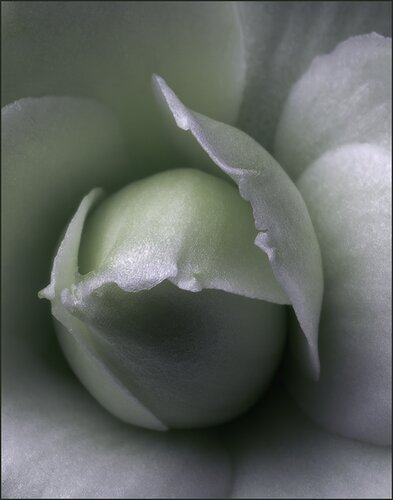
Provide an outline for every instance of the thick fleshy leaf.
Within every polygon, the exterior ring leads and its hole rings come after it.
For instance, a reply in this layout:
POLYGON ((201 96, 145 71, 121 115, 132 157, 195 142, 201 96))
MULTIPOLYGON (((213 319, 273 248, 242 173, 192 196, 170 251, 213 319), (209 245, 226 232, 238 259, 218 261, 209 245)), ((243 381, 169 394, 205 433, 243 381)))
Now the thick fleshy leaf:
POLYGON ((321 246, 325 280, 325 288, 320 327, 320 344, 321 373, 319 382, 312 382, 304 378, 296 368, 289 373, 288 382, 297 400, 306 413, 331 430, 347 436, 382 445, 388 445, 391 441, 391 156, 383 148, 367 144, 354 144, 341 147, 324 155, 305 172, 300 179, 298 185, 309 209, 321 246))
POLYGON ((237 189, 226 182, 201 172, 186 169, 162 173, 130 185, 106 200, 94 211, 85 229, 85 216, 101 194, 95 189, 83 199, 67 230, 54 261, 50 285, 39 295, 51 300, 53 314, 64 327, 59 330, 60 342, 72 367, 89 390, 105 407, 124 421, 159 431, 169 427, 193 427, 211 425, 237 416, 254 403, 268 383, 279 361, 285 335, 285 315, 277 306, 232 294, 267 297, 274 301, 286 299, 275 281, 266 257, 253 244, 256 233, 250 206, 239 197, 237 189), (203 287, 233 292, 229 294, 215 291, 200 292, 203 287), (82 262, 81 270, 88 273, 82 277, 78 272, 79 255, 82 262), (180 290, 163 280, 174 282, 180 290), (81 235, 83 244, 79 250, 81 235))
POLYGON ((79 95, 99 100, 116 112, 126 133, 130 148, 133 176, 143 177, 164 168, 172 168, 177 165, 164 165, 176 159, 176 152, 165 139, 162 122, 150 88, 151 73, 159 72, 165 76, 193 106, 220 119, 231 122, 235 120, 242 95, 245 67, 243 60, 243 48, 237 15, 232 2, 62 2, 3 2, 2 27, 2 103, 6 104, 20 98, 48 95, 79 95))
POLYGON ((314 2, 239 2, 239 11, 245 44, 247 67, 246 85, 238 122, 238 126, 253 137, 270 152, 272 152, 276 128, 286 99, 292 86, 308 68, 315 56, 332 51, 338 43, 351 36, 373 32, 386 36, 391 36, 391 2, 314 2))
MULTIPOLYGON (((161 77, 156 76, 154 80, 161 91, 179 127, 190 131, 215 164, 235 181, 243 198, 250 202, 253 210, 255 224, 258 234, 254 243, 267 254, 275 277, 287 295, 294 308, 306 338, 305 357, 308 371, 316 378, 319 370, 318 349, 318 326, 323 286, 320 250, 308 212, 300 193, 280 166, 267 152, 252 139, 240 130, 216 121, 186 108, 161 77)), ((300 335, 299 342, 303 341, 300 335)))
POLYGON ((350 440, 324 431, 304 417, 295 407, 284 391, 277 390, 264 400, 255 410, 235 424, 228 426, 226 432, 234 460, 234 479, 232 487, 232 498, 391 498, 391 450, 350 440))
POLYGON ((298 178, 307 166, 327 151, 348 143, 374 143, 391 150, 391 108, 392 66, 391 39, 374 34, 352 38, 342 43, 330 54, 316 58, 302 78, 293 86, 280 119, 277 131, 275 147, 276 157, 293 179, 298 178))
POLYGON ((211 431, 170 432, 161 433, 139 429, 122 423, 100 407, 71 375, 60 368, 61 362, 51 366, 35 363, 31 356, 20 354, 18 363, 7 375, 9 382, 2 394, 3 401, 2 430, 2 498, 206 498, 227 496, 230 487, 231 467, 230 462, 215 433, 211 431))

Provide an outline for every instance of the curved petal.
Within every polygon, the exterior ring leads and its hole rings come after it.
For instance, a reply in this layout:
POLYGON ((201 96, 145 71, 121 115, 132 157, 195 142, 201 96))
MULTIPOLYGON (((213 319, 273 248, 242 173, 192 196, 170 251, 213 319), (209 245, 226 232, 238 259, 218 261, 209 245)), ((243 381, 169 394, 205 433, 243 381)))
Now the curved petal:
POLYGON ((226 432, 234 462, 234 480, 232 488, 232 498, 391 498, 391 450, 349 440, 326 432, 301 415, 285 392, 277 390, 267 398, 248 416, 239 420, 237 424, 228 426, 226 432))
POLYGON ((116 112, 127 134, 134 177, 140 177, 166 167, 165 162, 173 163, 176 156, 165 139, 162 122, 151 92, 150 81, 152 72, 159 72, 175 85, 184 97, 198 109, 208 111, 218 118, 231 122, 235 120, 242 95, 244 75, 243 48, 238 21, 232 2, 70 2, 4 2, 2 37, 2 96, 5 104, 20 98, 48 95, 79 95, 99 100, 116 112))
POLYGON ((158 433, 139 429, 122 423, 102 409, 70 375, 58 368, 39 366, 29 357, 19 356, 17 365, 6 377, 12 381, 3 392, 2 469, 2 494, 4 498, 197 498, 226 497, 230 486, 231 465, 227 455, 214 432, 203 431, 158 433))
POLYGON ((307 340, 306 355, 306 364, 310 363, 309 370, 314 376, 318 377, 319 365, 317 336, 323 284, 320 250, 308 212, 300 193, 279 165, 266 151, 247 135, 235 128, 216 121, 186 108, 161 77, 156 76, 154 81, 160 89, 179 127, 185 130, 189 130, 201 146, 219 168, 230 176, 238 185, 241 196, 251 203, 258 233, 254 243, 268 256, 274 275, 292 303, 307 340))
POLYGON ((320 346, 321 374, 318 383, 307 380, 295 369, 290 372, 288 382, 299 404, 305 412, 329 429, 349 437, 387 446, 391 441, 391 156, 382 147, 366 144, 354 144, 339 148, 324 155, 303 174, 298 183, 299 188, 308 206, 321 246, 325 280, 325 287, 320 326, 320 346))
MULTIPOLYGON (((100 197, 100 190, 93 190, 82 201, 67 229, 54 261, 50 284, 39 295, 52 301, 52 312, 59 322, 58 332, 61 345, 71 365, 89 391, 111 412, 126 422, 157 430, 165 430, 169 427, 194 427, 210 425, 233 418, 250 407, 266 387, 279 361, 285 339, 285 316, 277 306, 217 291, 200 291, 202 287, 221 288, 214 280, 214 268, 221 269, 218 278, 226 277, 231 287, 240 294, 232 268, 239 260, 261 256, 253 244, 255 230, 249 207, 239 196, 235 188, 220 180, 197 171, 183 170, 164 173, 130 185, 108 199, 96 209, 85 228, 85 216, 100 197), (78 274, 79 254, 94 270, 83 276, 78 274), (178 276, 174 281, 183 291, 164 281, 169 266, 178 276), (227 220, 228 205, 233 212, 227 220), (212 234, 217 235, 217 242, 212 243, 212 234), (79 248, 82 232, 84 244, 79 248), (187 292, 190 280, 192 293, 187 292)), ((247 269, 249 282, 253 271, 263 281, 265 272, 260 273, 258 267, 270 269, 266 261, 256 258, 255 269, 247 269)))
POLYGON ((86 387, 94 394, 98 394, 98 400, 110 401, 109 409, 113 414, 133 423, 133 424, 157 430, 167 430, 167 427, 152 414, 134 395, 106 370, 105 365, 95 356, 90 351, 88 341, 89 332, 85 332, 86 328, 84 324, 68 312, 57 299, 67 287, 72 286, 77 279, 78 271, 78 253, 82 230, 86 216, 92 205, 96 203, 102 195, 101 190, 95 189, 84 198, 69 226, 55 258, 51 276, 51 283, 39 293, 39 297, 45 297, 52 300, 52 313, 61 323, 58 334, 60 342, 74 370, 85 383, 86 387), (78 339, 81 352, 78 351, 75 340, 69 339, 70 333, 78 339), (85 335, 76 335, 81 329, 85 335), (61 326, 65 326, 67 330, 61 326))
MULTIPOLYGON (((114 283, 124 291, 135 292, 152 288, 166 279, 182 289, 197 292, 205 288, 222 290, 236 294, 287 305, 288 299, 275 279, 266 256, 255 247, 254 240, 257 235, 250 205, 240 198, 235 187, 227 182, 197 170, 189 169, 175 169, 132 183, 105 200, 94 212, 84 231, 81 252, 81 271, 83 275, 71 282, 77 286, 71 292, 78 304, 105 284, 114 283)), ((69 288, 72 283, 65 283, 63 288, 69 288)), ((71 243, 71 247, 78 249, 78 245, 71 243)))
POLYGON ((97 182, 112 188, 128 176, 124 140, 118 124, 112 114, 101 105, 86 99, 49 97, 34 99, 24 99, 2 109, 2 189, 3 273, 4 337, 13 342, 24 336, 24 350, 45 343, 52 329, 48 332, 39 327, 33 337, 27 318, 42 317, 46 309, 38 304, 36 293, 45 284, 48 268, 57 241, 59 228, 63 227, 72 209, 86 191, 91 188, 91 182, 97 182), (113 182, 108 164, 118 172, 118 178, 113 182), (23 316, 15 313, 24 310, 23 316))
POLYGON ((375 34, 353 37, 342 43, 330 54, 316 58, 302 78, 294 85, 286 102, 278 125, 275 146, 276 157, 293 179, 298 178, 307 166, 327 151, 345 144, 367 142, 391 149, 391 111, 392 63, 391 40, 375 34))
POLYGON ((94 181, 113 189, 129 177, 129 166, 125 160, 124 140, 114 116, 102 106, 88 99, 48 98, 24 99, 4 108, 2 112, 2 155, 3 172, 2 195, 2 271, 2 397, 3 405, 2 436, 2 494, 9 498, 109 497, 210 496, 226 496, 230 466, 213 433, 169 433, 165 435, 138 430, 122 424, 102 409, 69 373, 55 338, 48 307, 37 299, 37 291, 45 282, 59 230, 65 223, 72 209, 94 181), (118 173, 115 180, 111 178, 114 170, 118 173))
POLYGON ((376 31, 385 36, 391 36, 391 2, 239 2, 239 13, 244 36, 247 66, 246 87, 237 125, 253 137, 270 152, 272 152, 275 132, 285 101, 292 86, 307 69, 315 56, 332 51, 338 43, 352 36, 376 31))

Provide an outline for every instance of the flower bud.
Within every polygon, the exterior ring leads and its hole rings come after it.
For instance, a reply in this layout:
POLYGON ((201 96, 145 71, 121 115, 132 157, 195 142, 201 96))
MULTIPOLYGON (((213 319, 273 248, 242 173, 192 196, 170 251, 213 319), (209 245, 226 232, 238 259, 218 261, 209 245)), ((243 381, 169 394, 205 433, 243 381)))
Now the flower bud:
POLYGON ((196 170, 181 169, 164 172, 127 186, 98 205, 86 219, 88 213, 101 195, 97 189, 85 197, 69 226, 54 261, 50 285, 39 294, 51 301, 60 342, 70 365, 86 387, 101 404, 124 421, 149 428, 160 429, 208 426, 226 421, 242 413, 256 401, 268 384, 280 359, 285 337, 285 313, 278 304, 288 303, 288 299, 273 275, 267 256, 254 243, 257 234, 251 207, 239 194, 236 188, 227 182, 196 170))

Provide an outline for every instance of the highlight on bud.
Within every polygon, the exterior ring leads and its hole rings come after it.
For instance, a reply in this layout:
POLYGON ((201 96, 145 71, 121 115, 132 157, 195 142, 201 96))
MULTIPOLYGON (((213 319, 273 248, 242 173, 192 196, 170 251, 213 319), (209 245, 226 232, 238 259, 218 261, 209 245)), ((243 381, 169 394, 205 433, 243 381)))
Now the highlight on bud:
POLYGON ((69 225, 54 260, 50 283, 38 296, 50 300, 60 342, 69 363, 84 385, 99 402, 120 419, 139 426, 160 430, 171 428, 202 427, 224 422, 242 413, 258 400, 271 379, 280 359, 285 337, 285 314, 280 304, 289 304, 288 296, 276 279, 267 255, 254 243, 258 236, 251 207, 228 182, 193 169, 178 169, 164 172, 129 185, 100 203, 102 192, 96 188, 84 198, 69 225))

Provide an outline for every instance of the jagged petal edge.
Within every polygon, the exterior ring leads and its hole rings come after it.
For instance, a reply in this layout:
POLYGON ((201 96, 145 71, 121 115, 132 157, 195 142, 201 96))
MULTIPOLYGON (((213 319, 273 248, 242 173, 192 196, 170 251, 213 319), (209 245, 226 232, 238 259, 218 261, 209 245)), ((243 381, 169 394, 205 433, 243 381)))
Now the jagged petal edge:
POLYGON ((252 204, 256 228, 260 231, 255 241, 256 245, 267 254, 275 277, 287 294, 290 299, 307 341, 307 351, 302 363, 313 378, 319 378, 318 329, 323 291, 323 279, 320 249, 311 220, 304 202, 296 187, 278 164, 266 151, 247 135, 235 128, 213 120, 190 110, 184 105, 161 77, 153 74, 153 83, 158 94, 163 96, 179 128, 190 131, 197 141, 217 166, 231 177, 238 185, 241 196, 252 204), (290 208, 285 208, 290 199, 290 208), (213 128, 214 135, 208 136, 213 128), (248 162, 250 166, 240 166, 248 162), (284 232, 285 239, 280 238, 284 232), (284 257, 290 257, 290 262, 284 257))

